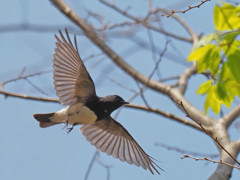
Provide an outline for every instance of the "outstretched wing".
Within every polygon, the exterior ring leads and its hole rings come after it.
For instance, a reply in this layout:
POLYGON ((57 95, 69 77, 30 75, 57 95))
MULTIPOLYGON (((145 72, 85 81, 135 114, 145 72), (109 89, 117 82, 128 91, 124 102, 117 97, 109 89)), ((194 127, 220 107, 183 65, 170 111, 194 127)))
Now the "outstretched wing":
POLYGON ((139 167, 140 166, 146 170, 147 168, 154 175, 152 168, 159 174, 160 174, 157 169, 158 168, 162 170, 152 159, 149 155, 144 152, 144 151, 128 132, 122 125, 113 119, 114 118, 109 117, 108 119, 101 120, 94 123, 85 125, 80 128, 82 132, 83 136, 85 136, 88 141, 98 149, 103 152, 104 152, 108 155, 112 155, 114 158, 119 159, 124 162, 135 165, 139 167))
POLYGON ((64 105, 71 105, 76 103, 79 99, 86 98, 96 95, 95 91, 95 87, 93 82, 82 61, 77 50, 76 37, 75 38, 75 49, 68 35, 67 29, 65 29, 68 42, 66 40, 60 30, 59 31, 62 41, 55 35, 56 40, 57 40, 56 44, 57 48, 55 48, 55 52, 53 62, 53 71, 54 87, 56 91, 57 96, 59 97, 59 101, 64 105))

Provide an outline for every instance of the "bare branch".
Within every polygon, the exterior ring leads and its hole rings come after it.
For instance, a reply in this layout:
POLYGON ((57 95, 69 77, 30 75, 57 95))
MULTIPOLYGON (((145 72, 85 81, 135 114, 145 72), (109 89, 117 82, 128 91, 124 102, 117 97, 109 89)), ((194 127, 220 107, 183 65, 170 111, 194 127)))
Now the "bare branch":
POLYGON ((198 8, 202 5, 208 1, 211 1, 209 0, 202 0, 201 3, 195 6, 188 6, 188 9, 181 11, 179 11, 171 10, 171 13, 167 15, 163 14, 162 15, 162 16, 166 16, 167 18, 171 16, 175 13, 184 13, 190 10, 190 9, 197 8, 198 8))
POLYGON ((93 165, 95 161, 98 154, 98 153, 97 149, 93 156, 88 168, 84 178, 84 180, 87 180, 93 165))
POLYGON ((159 146, 168 149, 166 150, 171 150, 175 151, 179 153, 186 154, 190 154, 194 156, 205 156, 205 157, 207 156, 213 158, 219 157, 219 154, 209 154, 197 152, 190 151, 181 149, 177 147, 167 145, 167 144, 157 142, 156 141, 155 146, 159 146))
POLYGON ((166 117, 172 120, 174 120, 178 122, 182 123, 186 125, 194 128, 201 131, 203 130, 195 123, 185 119, 179 117, 173 114, 165 112, 166 111, 162 111, 158 109, 154 108, 149 109, 148 107, 135 104, 128 104, 124 106, 124 107, 136 109, 139 109, 150 112, 155 113, 162 116, 166 117))
POLYGON ((48 96, 48 94, 43 90, 32 82, 28 79, 25 79, 31 86, 41 93, 48 96))
POLYGON ((178 83, 178 88, 181 93, 184 94, 188 84, 188 79, 192 76, 190 75, 196 74, 197 71, 196 62, 194 61, 191 66, 191 67, 186 69, 182 75, 181 73, 178 83))
POLYGON ((217 163, 226 165, 240 170, 240 167, 238 167, 234 165, 227 163, 223 162, 222 160, 218 161, 213 160, 206 157, 204 158, 197 158, 190 156, 187 154, 182 157, 180 158, 182 159, 187 158, 191 158, 196 160, 197 162, 199 160, 210 161, 214 163, 217 163))
POLYGON ((56 32, 56 29, 62 29, 66 28, 71 29, 76 29, 72 26, 71 26, 63 25, 65 26, 59 25, 44 25, 32 24, 20 23, 22 24, 17 24, 7 25, 1 26, 0 31, 0 33, 8 32, 6 33, 15 32, 24 31, 41 32, 56 32))
POLYGON ((92 54, 89 56, 83 59, 83 63, 84 62, 92 58, 103 55, 105 54, 102 52, 97 54, 92 54))
POLYGON ((139 23, 146 27, 147 28, 154 30, 154 31, 162 33, 177 39, 189 42, 192 42, 192 39, 191 38, 187 38, 180 36, 177 35, 166 31, 153 26, 148 24, 146 20, 148 19, 148 16, 143 19, 144 20, 139 20, 139 18, 137 18, 131 15, 125 11, 124 11, 117 7, 103 0, 100 0, 100 2, 101 2, 107 6, 113 9, 123 15, 133 20, 137 23, 139 23))
POLYGON ((107 165, 105 164, 101 161, 100 160, 100 154, 98 149, 98 152, 97 150, 98 154, 96 158, 96 162, 98 162, 102 167, 106 168, 107 172, 107 180, 111 179, 110 178, 110 168, 112 168, 112 166, 111 165, 107 165))
POLYGON ((113 79, 109 78, 106 78, 109 80, 113 82, 119 86, 132 92, 136 94, 138 94, 138 92, 133 89, 129 88, 126 86, 118 82, 113 79))
POLYGON ((179 76, 171 76, 173 77, 169 77, 161 79, 159 82, 163 82, 175 79, 179 79, 181 77, 179 76))
POLYGON ((151 107, 150 107, 148 102, 147 101, 147 100, 144 95, 143 93, 144 91, 143 90, 146 86, 143 85, 141 88, 139 84, 136 80, 137 87, 138 86, 140 94, 139 92, 139 94, 141 97, 147 108, 151 109, 151 107))
POLYGON ((204 128, 202 124, 198 122, 190 116, 186 109, 185 108, 182 102, 179 103, 177 102, 173 99, 172 100, 178 104, 183 108, 186 113, 186 116, 190 118, 200 126, 205 133, 209 136, 219 145, 221 149, 225 151, 232 159, 240 165, 240 162, 234 157, 233 156, 230 152, 225 149, 220 142, 219 142, 217 137, 214 138, 212 135, 212 132, 208 132, 210 131, 205 129, 207 128, 204 128))
POLYGON ((89 73, 97 66, 104 61, 107 57, 102 57, 102 58, 95 62, 89 69, 89 73))
MULTIPOLYGON (((149 78, 148 83, 149 81, 157 70, 160 62, 161 62, 161 61, 163 57, 163 56, 167 50, 167 46, 169 42, 170 44, 170 40, 168 40, 167 42, 166 40, 165 46, 162 52, 160 53, 159 60, 156 62, 155 67, 152 72, 148 78, 148 80, 149 78)), ((148 84, 144 85, 147 86, 147 85, 148 84)))
MULTIPOLYGON (((194 45, 198 40, 199 38, 198 36, 193 30, 183 19, 178 16, 174 14, 174 15, 171 16, 184 27, 191 36, 193 40, 194 45)), ((169 13, 169 11, 163 8, 158 8, 155 13, 159 11, 166 12, 164 13, 169 13)))
POLYGON ((236 107, 227 114, 222 117, 223 121, 224 120, 226 127, 227 128, 231 125, 234 120, 240 116, 240 105, 239 105, 236 107))
POLYGON ((58 99, 52 98, 48 98, 38 97, 26 95, 14 93, 9 92, 1 90, 0 89, 0 94, 6 95, 5 96, 6 99, 8 96, 20 98, 25 99, 33 100, 49 102, 54 102, 59 103, 58 99))
POLYGON ((23 77, 21 72, 21 75, 19 77, 12 79, 6 81, 2 83, 0 83, 0 85, 3 91, 3 86, 8 83, 22 79, 28 79, 26 78, 30 77, 43 74, 48 73, 53 71, 51 70, 45 70, 47 71, 43 71, 31 74, 24 76, 23 77))
POLYGON ((153 37, 151 31, 148 29, 146 29, 147 31, 149 41, 151 49, 152 54, 152 58, 154 61, 157 68, 156 71, 156 75, 157 73, 158 78, 160 78, 160 72, 158 70, 158 64, 160 64, 156 62, 156 47, 154 43, 153 37))

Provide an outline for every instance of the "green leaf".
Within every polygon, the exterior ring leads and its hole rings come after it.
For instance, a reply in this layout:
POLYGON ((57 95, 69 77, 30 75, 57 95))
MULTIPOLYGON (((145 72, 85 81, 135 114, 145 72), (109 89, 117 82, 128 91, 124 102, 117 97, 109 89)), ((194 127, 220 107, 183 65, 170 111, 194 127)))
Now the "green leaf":
POLYGON ((214 21, 216 29, 221 31, 226 30, 236 29, 240 27, 240 26, 239 7, 236 7, 230 4, 226 3, 221 3, 224 5, 221 7, 218 5, 215 6, 214 11, 214 21))
POLYGON ((214 112, 216 113, 214 114, 218 114, 220 112, 221 102, 217 99, 215 94, 216 92, 216 85, 212 86, 208 93, 205 103, 204 108, 204 114, 206 114, 208 108, 210 107, 213 111, 214 112))
POLYGON ((240 83, 240 50, 236 50, 238 51, 234 54, 232 54, 228 55, 228 61, 223 64, 222 70, 220 75, 220 79, 225 82, 227 81, 231 81, 233 80, 237 82, 238 83, 240 83))
POLYGON ((235 31, 233 32, 228 34, 224 36, 223 40, 222 41, 220 46, 221 48, 225 53, 227 55, 235 54, 238 50, 239 51, 240 42, 239 40, 235 40, 236 38, 239 34, 240 33, 235 31))
MULTIPOLYGON (((223 104, 227 106, 229 108, 231 107, 231 103, 233 100, 236 94, 239 94, 240 96, 240 89, 238 88, 234 88, 227 83, 218 82, 217 85, 210 86, 210 88, 208 88, 208 92, 205 103, 204 108, 204 113, 205 115, 209 107, 217 114, 220 112, 221 104, 223 104), (239 92, 236 92, 237 91, 239 92)), ((240 83, 239 86, 237 87, 240 87, 240 83)))
POLYGON ((236 95, 240 97, 240 83, 238 83, 235 81, 228 81, 224 83, 227 85, 225 86, 230 87, 228 89, 229 95, 230 95, 233 100, 236 95))
POLYGON ((207 70, 211 70, 210 71, 214 76, 218 70, 218 68, 220 61, 220 48, 219 48, 215 45, 214 44, 210 44, 200 48, 191 53, 188 58, 188 61, 192 61, 196 60, 197 62, 198 73, 201 73, 207 70))
POLYGON ((231 104, 231 103, 233 100, 233 99, 229 94, 228 92, 227 94, 227 88, 225 83, 218 82, 217 86, 216 87, 216 98, 229 108, 230 108, 231 104))
POLYGON ((212 80, 208 80, 208 81, 200 85, 199 88, 196 93, 199 94, 203 95, 207 93, 210 89, 212 84, 212 80))
POLYGON ((211 43, 211 41, 215 39, 216 35, 212 33, 213 34, 209 34, 201 38, 198 42, 194 44, 191 50, 192 52, 199 48, 203 46, 205 46, 211 43))

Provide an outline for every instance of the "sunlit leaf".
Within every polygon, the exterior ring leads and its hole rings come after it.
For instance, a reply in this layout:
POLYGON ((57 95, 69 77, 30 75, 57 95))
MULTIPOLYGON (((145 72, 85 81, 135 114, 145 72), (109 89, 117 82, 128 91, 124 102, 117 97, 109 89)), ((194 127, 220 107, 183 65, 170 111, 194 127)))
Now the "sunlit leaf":
POLYGON ((216 90, 215 95, 216 93, 216 98, 229 108, 230 108, 231 103, 233 100, 232 98, 227 91, 226 84, 219 82, 218 83, 216 87, 216 90))
POLYGON ((238 51, 239 51, 240 41, 238 40, 236 40, 236 38, 239 34, 239 32, 235 32, 235 31, 233 32, 228 34, 224 36, 223 40, 222 41, 220 46, 222 50, 223 50, 226 55, 228 55, 235 54, 237 50, 238 51))
POLYGON ((228 56, 228 60, 223 65, 221 73, 221 77, 220 77, 222 81, 226 82, 227 81, 231 81, 233 80, 237 82, 238 83, 240 83, 240 50, 238 50, 235 54, 231 54, 228 56))
POLYGON ((220 48, 219 48, 215 45, 214 44, 210 44, 200 48, 191 53, 188 58, 188 61, 192 61, 196 60, 197 62, 197 67, 198 73, 201 73, 207 70, 211 70, 210 71, 214 76, 218 70, 218 68, 220 61, 220 48))
POLYGON ((220 112, 221 103, 216 97, 216 86, 214 86, 216 85, 212 86, 208 93, 208 95, 207 95, 204 107, 204 113, 205 115, 209 107, 217 114, 220 112))
POLYGON ((214 21, 216 29, 221 31, 226 30, 236 29, 240 27, 240 26, 239 7, 236 7, 230 4, 226 3, 222 3, 223 5, 222 7, 218 5, 215 6, 214 11, 214 21))
POLYGON ((238 83, 235 81, 229 81, 225 82, 225 85, 230 88, 228 88, 229 95, 230 95, 233 100, 235 96, 239 96, 240 98, 240 83, 238 83))
POLYGON ((198 90, 197 89, 197 94, 199 94, 203 95, 207 93, 210 89, 212 84, 212 80, 208 80, 208 81, 204 83, 201 85, 200 86, 198 90))
POLYGON ((213 34, 209 34, 203 37, 196 43, 194 45, 192 48, 191 52, 192 50, 192 52, 199 48, 203 46, 205 46, 211 43, 211 41, 215 39, 215 34, 211 33, 213 34))

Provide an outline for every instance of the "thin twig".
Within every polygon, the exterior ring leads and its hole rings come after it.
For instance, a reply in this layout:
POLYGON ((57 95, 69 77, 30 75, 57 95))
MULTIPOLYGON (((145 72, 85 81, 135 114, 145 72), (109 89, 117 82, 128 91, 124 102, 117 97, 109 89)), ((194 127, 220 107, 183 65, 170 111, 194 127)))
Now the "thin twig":
POLYGON ((92 58, 103 55, 105 54, 102 52, 97 54, 92 54, 84 58, 83 59, 82 61, 84 62, 92 58))
POLYGON ((22 79, 28 79, 26 78, 30 77, 43 74, 48 73, 53 71, 51 70, 45 70, 47 71, 43 71, 31 74, 24 76, 20 76, 16 78, 11 79, 1 83, 0 84, 3 86, 8 83, 22 79))
POLYGON ((176 121, 186 125, 194 128, 198 130, 203 131, 201 127, 200 127, 195 123, 188 120, 182 118, 170 113, 154 108, 149 109, 148 107, 136 104, 128 104, 123 107, 125 107, 129 108, 138 109, 154 113, 160 115, 161 115, 168 118, 176 121))
POLYGON ((190 10, 190 9, 197 8, 198 8, 202 5, 208 1, 211 1, 209 0, 202 0, 201 3, 195 6, 188 6, 188 9, 187 9, 180 11, 171 10, 171 13, 167 15, 166 14, 162 14, 162 16, 166 16, 167 18, 171 16, 175 13, 184 13, 190 10))
POLYGON ((21 72, 19 76, 20 77, 22 77, 25 72, 27 67, 24 67, 21 72))
POLYGON ((114 167, 112 165, 108 165, 104 164, 101 160, 100 162, 100 154, 98 149, 98 154, 96 158, 96 162, 98 162, 102 167, 106 168, 107 172, 107 180, 110 180, 110 168, 114 167))
POLYGON ((96 152, 94 154, 90 163, 87 171, 85 175, 84 180, 87 180, 93 165, 95 161, 98 154, 98 153, 97 149, 96 152))
POLYGON ((174 38, 189 42, 192 42, 192 39, 187 38, 176 35, 158 28, 147 23, 148 16, 144 18, 142 19, 144 20, 140 20, 140 19, 135 17, 128 13, 127 12, 127 11, 122 10, 114 5, 112 5, 109 3, 103 0, 100 0, 100 2, 113 9, 124 16, 125 16, 135 21, 135 23, 141 24, 147 28, 154 30, 154 31, 169 35, 170 36, 174 38))
POLYGON ((194 156, 205 156, 205 157, 207 156, 213 158, 219 157, 219 154, 209 154, 197 152, 190 151, 181 149, 177 147, 167 145, 167 144, 157 142, 156 141, 155 146, 159 146, 168 149, 166 150, 171 150, 175 151, 179 153, 186 154, 190 154, 194 156))
POLYGON ((48 98, 38 97, 26 95, 22 94, 14 93, 6 91, 0 90, 0 94, 1 94, 5 95, 5 99, 6 98, 10 96, 11 97, 15 97, 23 99, 35 100, 40 101, 50 102, 54 102, 59 103, 58 99, 52 98, 48 98))
POLYGON ((104 61, 107 57, 104 57, 102 58, 97 61, 90 67, 88 71, 89 71, 89 73, 97 66, 104 61))
POLYGON ((138 92, 133 89, 129 88, 126 86, 118 82, 113 79, 107 77, 107 79, 113 82, 119 86, 134 93, 137 94, 138 92))
POLYGON ((240 167, 238 167, 234 165, 221 161, 223 160, 217 161, 213 160, 206 157, 204 158, 196 158, 191 156, 187 154, 182 157, 180 158, 182 159, 187 158, 191 158, 196 160, 196 161, 200 160, 209 161, 215 163, 223 164, 229 166, 240 170, 240 167))
POLYGON ((142 86, 141 88, 138 81, 136 81, 136 83, 139 89, 140 95, 143 101, 148 108, 151 109, 151 106, 150 108, 149 104, 146 99, 143 93, 144 92, 143 89, 147 86, 142 86))
MULTIPOLYGON (((149 79, 147 83, 149 83, 149 81, 152 77, 158 68, 159 64, 161 61, 163 57, 163 56, 167 50, 167 46, 170 42, 170 40, 168 40, 167 42, 166 40, 165 46, 162 52, 160 53, 159 60, 156 62, 155 67, 152 72, 148 78, 149 79)), ((147 84, 146 85, 147 87, 147 84)))
POLYGON ((49 95, 43 90, 32 82, 28 79, 25 79, 31 86, 41 93, 47 96, 49 95))
MULTIPOLYGON (((147 31, 147 32, 150 45, 152 54, 152 57, 154 61, 155 65, 157 65, 157 64, 156 57, 157 59, 156 54, 156 47, 154 43, 153 37, 151 32, 148 28, 147 31)), ((158 77, 159 79, 160 77, 160 72, 158 70, 157 68, 156 73, 158 77)))
POLYGON ((1 25, 0 32, 1 33, 5 33, 5 32, 9 33, 14 32, 27 31, 40 33, 39 32, 43 33, 50 32, 51 32, 55 33, 57 29, 65 29, 63 28, 71 29, 75 29, 74 26, 69 26, 63 25, 65 26, 59 25, 40 25, 32 23, 21 23, 19 24, 1 25))

